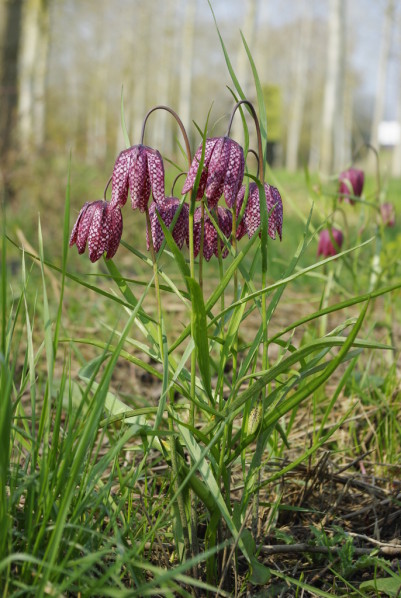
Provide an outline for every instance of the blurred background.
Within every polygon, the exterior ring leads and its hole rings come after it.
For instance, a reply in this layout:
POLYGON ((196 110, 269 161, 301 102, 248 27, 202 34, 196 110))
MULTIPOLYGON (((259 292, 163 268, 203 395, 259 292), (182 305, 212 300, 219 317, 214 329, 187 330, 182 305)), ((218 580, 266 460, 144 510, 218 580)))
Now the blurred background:
MULTIPOLYGON (((3 180, 11 199, 29 186, 31 200, 39 192, 45 205, 56 193, 50 177, 65 176, 69 153, 80 172, 78 190, 100 170, 105 172, 99 190, 110 172, 117 153, 125 147, 120 121, 120 98, 123 91, 125 118, 132 145, 139 142, 145 112, 158 103, 174 107, 187 127, 194 149, 200 138, 193 121, 203 128, 211 107, 210 134, 224 134, 234 101, 227 87, 232 85, 207 0, 0 0, 0 155, 3 180)), ((269 161, 278 168, 294 171, 308 166, 311 171, 333 175, 351 163, 354 152, 366 141, 380 150, 384 166, 390 176, 401 177, 401 0, 212 0, 215 15, 237 77, 250 100, 256 100, 252 75, 240 35, 241 29, 253 55, 264 90, 268 112, 269 161)), ((146 131, 145 143, 158 147, 163 155, 173 158, 177 147, 178 129, 170 115, 161 112, 152 116, 146 131)), ((362 152, 358 156, 366 169, 375 172, 374 155, 362 152)), ((239 117, 231 134, 241 143, 242 135, 239 117)))

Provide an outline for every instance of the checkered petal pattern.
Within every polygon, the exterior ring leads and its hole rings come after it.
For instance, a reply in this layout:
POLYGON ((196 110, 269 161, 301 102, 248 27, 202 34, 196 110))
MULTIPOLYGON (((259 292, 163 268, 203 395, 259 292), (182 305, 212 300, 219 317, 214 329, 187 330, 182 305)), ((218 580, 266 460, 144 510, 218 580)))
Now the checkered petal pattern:
POLYGON ((165 196, 164 183, 165 179, 164 174, 164 167, 162 157, 158 151, 143 145, 137 145, 121 152, 117 158, 113 171, 112 180, 112 192, 111 203, 113 207, 118 206, 123 207, 127 201, 128 191, 130 191, 132 208, 145 212, 152 191, 153 197, 157 203, 163 202, 165 196))
POLYGON ((129 186, 129 177, 132 166, 136 160, 138 152, 138 146, 133 147, 121 152, 117 158, 114 167, 112 177, 112 186, 111 203, 113 207, 118 206, 123 207, 127 201, 129 186))
MULTIPOLYGON (((213 255, 218 256, 219 244, 224 259, 228 254, 228 250, 224 245, 220 239, 214 225, 207 214, 204 219, 203 255, 206 261, 209 261, 213 255)), ((230 211, 219 206, 217 209, 217 219, 218 225, 221 231, 228 238, 230 237, 232 225, 232 216, 230 211)), ((194 255, 196 258, 200 250, 202 222, 201 208, 196 208, 194 216, 194 255)))
MULTIPOLYGON (((282 201, 279 191, 274 187, 266 183, 264 187, 265 191, 267 206, 267 210, 269 215, 268 234, 272 239, 276 239, 277 232, 281 241, 282 237, 283 210, 282 201)), ((251 238, 259 227, 261 222, 260 215, 259 191, 256 183, 249 184, 249 196, 244 216, 245 226, 249 237, 251 238)))
MULTIPOLYGON (((209 209, 214 209, 223 193, 227 204, 230 208, 233 206, 243 179, 245 163, 243 151, 240 145, 228 137, 208 138, 205 143, 205 154, 202 174, 197 194, 197 199, 201 199, 205 193, 209 209)), ((183 194, 189 191, 193 188, 198 170, 202 152, 202 143, 198 148, 187 176, 182 192, 183 194)))
MULTIPOLYGON (((157 215, 157 210, 167 228, 169 228, 181 202, 176 198, 167 196, 161 204, 152 203, 149 209, 149 214, 151 225, 152 238, 155 251, 158 252, 164 239, 164 234, 157 215)), ((172 235, 180 250, 188 236, 188 230, 189 208, 187 204, 183 204, 180 214, 172 232, 172 235)), ((150 249, 149 231, 147 229, 147 248, 150 249)))
POLYGON ((246 189, 245 185, 242 185, 238 193, 236 200, 236 214, 237 222, 236 237, 238 241, 246 234, 247 230, 246 228, 244 214, 240 222, 239 219, 240 215, 243 204, 246 189))
POLYGON ((99 200, 91 203, 87 202, 82 208, 72 231, 69 244, 71 248, 76 243, 79 254, 84 253, 87 245, 90 261, 95 262, 100 259, 104 252, 108 252, 105 257, 109 259, 114 256, 117 250, 121 239, 122 229, 122 222, 121 211, 119 205, 114 206, 106 201, 99 200))

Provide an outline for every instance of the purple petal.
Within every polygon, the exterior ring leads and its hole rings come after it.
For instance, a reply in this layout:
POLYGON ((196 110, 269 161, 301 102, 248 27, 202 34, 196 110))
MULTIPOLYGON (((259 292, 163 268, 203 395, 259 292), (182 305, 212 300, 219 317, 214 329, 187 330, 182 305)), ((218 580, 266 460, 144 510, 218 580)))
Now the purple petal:
POLYGON ((242 184, 244 174, 245 162, 243 150, 241 146, 233 140, 229 139, 229 155, 228 166, 225 174, 224 189, 224 195, 227 206, 232 208, 233 206, 239 190, 242 184))
POLYGON ((120 207, 112 208, 109 204, 108 211, 108 218, 110 230, 110 235, 107 250, 106 259, 110 259, 113 258, 119 246, 121 239, 123 227, 123 222, 120 207))
POLYGON ((71 247, 76 243, 79 229, 81 221, 87 210, 90 204, 89 202, 86 202, 80 211, 76 221, 72 230, 70 238, 69 245, 71 247))
POLYGON ((147 161, 148 165, 148 169, 151 186, 153 197, 158 204, 161 204, 165 198, 165 186, 164 167, 162 157, 159 151, 150 148, 146 148, 147 161))
POLYGON ((223 193, 226 173, 228 168, 230 153, 230 144, 231 140, 228 138, 218 138, 213 150, 209 163, 205 193, 209 209, 214 209, 223 193))
POLYGON ((93 216, 88 235, 88 247, 89 257, 92 262, 98 261, 105 251, 108 244, 109 231, 108 226, 108 217, 107 202, 101 201, 96 205, 93 216))
POLYGON ((247 231, 246 229, 244 215, 243 216, 240 222, 238 222, 243 203, 246 189, 245 185, 242 185, 238 193, 235 204, 236 204, 236 210, 237 224, 236 237, 238 241, 245 235, 247 231))
POLYGON ((148 169, 147 148, 140 144, 137 148, 136 156, 132 163, 129 175, 129 186, 131 194, 131 199, 132 209, 138 208, 141 212, 145 211, 149 201, 151 189, 150 179, 148 169))
MULTIPOLYGON (((208 138, 205 143, 205 151, 203 169, 197 193, 197 199, 201 199, 204 193, 207 179, 207 170, 213 150, 219 138, 208 138)), ((203 143, 201 143, 196 152, 182 190, 183 195, 192 189, 197 175, 198 169, 201 159, 203 143)))
POLYGON ((117 158, 114 166, 112 178, 112 185, 111 206, 124 206, 127 200, 129 185, 129 177, 132 165, 135 161, 137 156, 138 150, 137 145, 121 152, 117 158))
POLYGON ((99 205, 103 204, 103 200, 98 200, 88 204, 87 208, 81 219, 78 227, 78 231, 76 239, 76 243, 78 250, 79 254, 84 253, 88 239, 89 233, 94 215, 99 205))

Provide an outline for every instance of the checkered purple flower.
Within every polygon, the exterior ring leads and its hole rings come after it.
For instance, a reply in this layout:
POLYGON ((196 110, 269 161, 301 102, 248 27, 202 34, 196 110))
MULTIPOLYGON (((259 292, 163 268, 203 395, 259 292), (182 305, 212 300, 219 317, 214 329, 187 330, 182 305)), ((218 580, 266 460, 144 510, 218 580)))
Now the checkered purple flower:
POLYGON ((362 170, 351 168, 340 174, 339 179, 339 200, 342 201, 343 199, 352 205, 355 205, 355 200, 351 196, 357 197, 361 196, 364 184, 364 173, 362 170))
POLYGON ((106 258, 109 259, 114 256, 118 248, 121 238, 123 226, 121 211, 119 206, 113 206, 109 203, 102 200, 91 202, 87 202, 81 210, 72 231, 69 243, 70 247, 76 244, 79 254, 83 254, 88 244, 89 259, 93 262, 97 262, 106 251, 106 258))
MULTIPOLYGON (((203 168, 197 193, 197 199, 201 199, 205 193, 209 209, 213 209, 217 204, 221 196, 224 195, 227 206, 233 207, 237 195, 243 179, 245 164, 243 150, 239 144, 228 137, 208 138, 205 143, 205 151, 203 168)), ((182 191, 183 195, 193 188, 201 159, 203 145, 201 143, 196 152, 182 191)))
MULTIPOLYGON (((205 215, 204 222, 203 256, 208 262, 214 254, 218 258, 219 250, 219 246, 223 258, 227 257, 228 250, 218 235, 217 231, 208 215, 205 215)), ((232 216, 231 211, 220 206, 217 206, 217 223, 221 232, 229 239, 232 228, 232 216)), ((196 208, 194 216, 194 258, 199 254, 200 248, 202 224, 202 215, 201 208, 196 208)))
POLYGON ((111 201, 112 205, 124 206, 127 200, 129 189, 131 197, 132 209, 138 208, 141 212, 145 211, 149 201, 151 190, 154 199, 158 204, 162 203, 165 197, 164 180, 164 167, 162 157, 158 151, 143 145, 136 145, 121 152, 117 158, 113 171, 112 182, 112 196, 111 201))
MULTIPOLYGON (((249 186, 249 194, 243 218, 237 230, 237 239, 244 235, 244 230, 248 233, 249 239, 253 236, 261 224, 260 212, 259 189, 256 183, 251 182, 249 186)), ((282 237, 283 209, 281 196, 277 188, 265 183, 264 187, 265 191, 269 221, 268 224, 268 234, 272 239, 276 239, 277 232, 281 241, 282 237)), ((245 186, 242 186, 237 198, 237 216, 239 216, 245 195, 245 186)))
POLYGON ((319 237, 319 241, 318 245, 317 256, 323 255, 324 257, 328 257, 336 255, 340 250, 342 246, 343 242, 343 235, 341 231, 334 228, 322 230, 319 237))
MULTIPOLYGON (((157 215, 157 210, 167 228, 169 228, 180 205, 179 199, 172 197, 167 197, 161 204, 152 203, 149 209, 149 214, 151 225, 152 238, 155 251, 158 252, 164 239, 164 234, 157 215)), ((172 235, 179 248, 181 249, 188 236, 188 231, 189 209, 188 205, 183 203, 180 214, 172 232, 172 235)), ((147 247, 149 251, 150 245, 149 232, 147 229, 147 247)))

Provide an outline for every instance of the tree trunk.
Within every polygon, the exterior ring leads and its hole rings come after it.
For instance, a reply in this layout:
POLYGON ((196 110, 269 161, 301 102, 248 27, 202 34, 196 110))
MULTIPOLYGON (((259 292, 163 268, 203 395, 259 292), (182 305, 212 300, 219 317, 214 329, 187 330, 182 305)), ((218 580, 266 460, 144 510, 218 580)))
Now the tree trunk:
MULTIPOLYGON (((399 61, 398 66, 398 95, 397 114, 397 118, 399 126, 399 135, 398 144, 394 148, 393 152, 392 167, 392 175, 395 177, 401 177, 401 61, 399 61)), ((398 33, 399 47, 401 47, 401 17, 399 17, 398 22, 398 33)))
POLYGON ((183 123, 189 137, 191 139, 192 119, 191 111, 192 101, 192 72, 194 52, 195 27, 196 5, 196 1, 188 1, 186 4, 182 27, 179 70, 179 88, 178 113, 183 123))
POLYGON ((18 56, 21 33, 21 24, 22 0, 15 0, 12 2, 1 2, 0 7, 0 106, 0 157, 2 164, 5 164, 7 154, 11 148, 13 131, 16 120, 16 110, 18 95, 18 56))
POLYGON ((299 42, 296 47, 295 66, 295 80, 288 120, 286 158, 286 168, 290 171, 295 171, 298 166, 298 153, 301 134, 303 115, 308 80, 307 76, 310 47, 311 46, 312 20, 308 13, 306 2, 304 2, 304 16, 299 34, 299 42))
MULTIPOLYGON (((254 51, 256 44, 256 33, 258 18, 259 0, 246 0, 245 5, 246 12, 243 25, 241 29, 252 55, 255 57, 254 51)), ((249 96, 250 76, 251 70, 247 54, 241 38, 238 38, 237 69, 236 71, 238 80, 247 98, 249 96)), ((241 142, 244 136, 242 120, 239 113, 237 113, 234 120, 232 130, 232 137, 241 142)))
POLYGON ((49 0, 26 0, 24 4, 21 41, 19 57, 19 96, 18 100, 19 132, 19 143, 22 150, 28 152, 33 149, 40 149, 43 143, 45 134, 45 92, 50 34, 49 11, 49 0))
MULTIPOLYGON (((389 60, 391 43, 391 31, 393 23, 395 5, 393 0, 388 0, 385 13, 383 27, 379 59, 374 109, 371 127, 370 143, 375 149, 379 150, 378 130, 380 122, 383 118, 384 109, 385 95, 387 72, 387 68, 389 60)), ((369 170, 374 170, 376 166, 376 158, 372 151, 369 156, 368 164, 369 170)))
POLYGON ((332 170, 334 161, 338 164, 341 154, 341 147, 343 136, 343 111, 344 101, 341 80, 343 73, 343 68, 345 7, 344 0, 330 0, 328 40, 328 49, 326 79, 324 95, 321 148, 321 170, 327 174, 332 170), (334 152, 334 146, 336 150, 336 156, 334 152))

